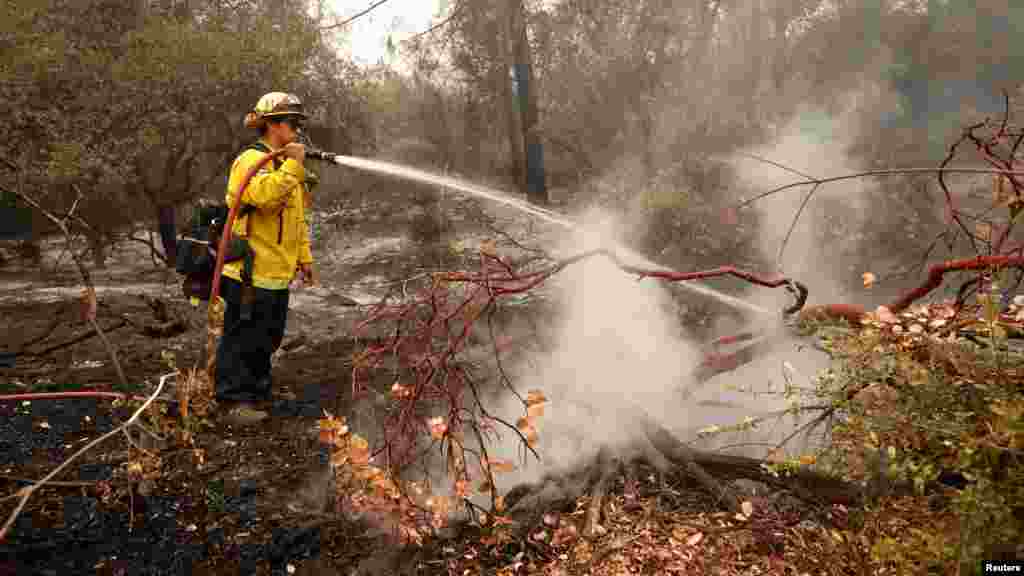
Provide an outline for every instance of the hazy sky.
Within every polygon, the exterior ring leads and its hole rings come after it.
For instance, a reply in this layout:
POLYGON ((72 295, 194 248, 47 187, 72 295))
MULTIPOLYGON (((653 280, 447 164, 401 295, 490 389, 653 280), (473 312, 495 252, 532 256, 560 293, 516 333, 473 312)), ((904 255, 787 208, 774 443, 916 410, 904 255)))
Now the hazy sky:
MULTIPOLYGON (((428 29, 432 23, 432 16, 438 12, 440 6, 448 4, 443 0, 390 0, 348 25, 348 29, 353 57, 361 63, 372 64, 383 58, 388 61, 386 46, 387 37, 390 32, 396 44, 402 40, 418 32, 428 29)), ((365 9, 374 4, 376 0, 328 0, 334 12, 343 18, 350 16, 365 9)))

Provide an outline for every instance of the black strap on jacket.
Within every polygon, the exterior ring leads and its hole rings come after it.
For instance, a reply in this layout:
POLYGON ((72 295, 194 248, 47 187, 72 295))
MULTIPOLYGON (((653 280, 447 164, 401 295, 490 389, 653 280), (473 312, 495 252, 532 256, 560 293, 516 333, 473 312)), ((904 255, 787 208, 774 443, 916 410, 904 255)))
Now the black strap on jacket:
MULTIPOLYGON (((272 152, 270 148, 261 140, 258 140, 246 146, 247 147, 242 151, 252 149, 268 154, 272 152)), ((283 241, 284 211, 283 208, 279 214, 279 225, 278 242, 279 246, 283 241)), ((275 170, 280 169, 284 162, 284 160, 279 155, 272 160, 275 170)), ((251 207, 245 206, 242 209, 251 207)))

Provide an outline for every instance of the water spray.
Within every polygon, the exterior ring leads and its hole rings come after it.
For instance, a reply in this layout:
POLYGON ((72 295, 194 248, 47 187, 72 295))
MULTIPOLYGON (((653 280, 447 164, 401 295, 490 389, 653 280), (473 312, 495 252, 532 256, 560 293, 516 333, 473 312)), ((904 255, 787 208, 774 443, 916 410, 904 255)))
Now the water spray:
MULTIPOLYGON (((542 208, 491 189, 471 184, 457 179, 391 163, 326 152, 313 147, 306 136, 300 133, 300 140, 307 146, 306 157, 364 171, 393 176, 409 180, 413 180, 448 188, 510 206, 548 222, 576 231, 580 229, 579 225, 556 212, 542 208)), ((730 305, 736 308, 763 315, 777 317, 779 313, 732 296, 698 283, 688 282, 673 283, 673 284, 730 305)), ((617 250, 610 252, 620 252, 637 266, 649 267, 661 272, 676 272, 651 260, 638 253, 621 246, 616 246, 617 250)))

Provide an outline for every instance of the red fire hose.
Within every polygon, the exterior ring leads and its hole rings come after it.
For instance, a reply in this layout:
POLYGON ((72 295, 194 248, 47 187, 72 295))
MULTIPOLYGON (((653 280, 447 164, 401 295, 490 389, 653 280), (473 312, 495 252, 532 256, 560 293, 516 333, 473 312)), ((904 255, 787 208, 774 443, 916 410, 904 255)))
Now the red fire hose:
POLYGON ((230 207, 228 216, 219 240, 208 308, 208 321, 206 369, 208 375, 212 380, 214 376, 216 352, 216 322, 218 316, 215 312, 219 294, 220 284, 226 251, 232 232, 233 224, 237 216, 245 190, 256 173, 264 167, 267 163, 284 154, 284 149, 270 153, 250 168, 242 180, 236 199, 230 207))
POLYGON ((231 206, 219 242, 216 261, 212 281, 211 293, 209 302, 213 304, 218 299, 222 271, 226 250, 232 231, 233 224, 241 204, 241 200, 247 187, 254 175, 273 159, 284 154, 284 149, 273 152, 264 157, 247 172, 242 181, 236 200, 231 206))

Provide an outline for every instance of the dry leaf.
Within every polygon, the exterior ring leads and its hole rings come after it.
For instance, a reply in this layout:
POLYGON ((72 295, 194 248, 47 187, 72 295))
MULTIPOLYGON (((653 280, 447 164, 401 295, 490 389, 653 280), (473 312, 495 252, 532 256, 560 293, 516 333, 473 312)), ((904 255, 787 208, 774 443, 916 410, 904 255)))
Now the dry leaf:
POLYGON ((495 257, 497 254, 496 244, 494 240, 489 239, 481 242, 479 249, 480 253, 485 255, 495 257))
POLYGON ((570 523, 566 523, 565 525, 555 531, 554 537, 551 542, 551 546, 558 546, 576 540, 578 537, 578 530, 574 524, 570 523))
POLYGON ((879 320, 884 323, 896 323, 899 321, 896 315, 892 313, 888 307, 884 306, 880 306, 874 311, 879 320))
POLYGON ((88 322, 96 320, 98 304, 94 288, 90 286, 83 289, 81 299, 81 306, 82 322, 88 322))
POLYGON ((991 241, 993 228, 991 224, 987 223, 978 223, 975 228, 975 232, 978 239, 984 242, 987 242, 991 241))
POLYGON ((361 437, 354 435, 349 440, 348 455, 355 464, 362 465, 369 463, 369 449, 368 442, 361 437))
POLYGON ((339 438, 343 437, 349 430, 344 418, 338 418, 328 415, 327 417, 318 421, 319 435, 319 441, 324 444, 332 445, 337 443, 339 438))
POLYGON ((741 509, 744 515, 748 517, 752 515, 754 509, 753 504, 749 501, 744 501, 741 505, 741 509))
POLYGON ((686 546, 695 546, 703 540, 704 536, 703 532, 699 532, 689 537, 686 541, 686 546))
POLYGON ((547 402, 546 398, 542 391, 538 390, 532 390, 528 392, 526 402, 528 406, 531 406, 547 402))
POLYGON ((447 425, 443 417, 431 418, 428 422, 428 428, 429 426, 431 436, 436 440, 441 440, 447 431, 447 425))
POLYGON ((516 426, 526 439, 528 446, 533 447, 535 446, 538 438, 536 431, 529 419, 524 417, 517 420, 516 426))
POLYGON ((535 448, 538 440, 538 436, 536 430, 531 427, 527 430, 523 432, 526 439, 527 445, 532 448, 535 448))
POLYGON ((532 420, 539 417, 543 416, 544 412, 544 404, 536 404, 530 405, 527 409, 527 418, 532 420))
POLYGON ((455 492, 458 497, 463 499, 467 497, 468 493, 469 484, 466 479, 458 479, 455 484, 455 492))
POLYGON ((400 384, 396 381, 393 385, 391 389, 391 393, 394 397, 399 398, 405 398, 411 396, 411 388, 400 384))
POLYGON ((505 460, 488 460, 487 463, 492 472, 501 473, 505 473, 514 471, 515 467, 512 463, 505 460))
POLYGON ((505 516, 496 515, 494 518, 494 525, 513 525, 514 521, 505 516))
POLYGON ((332 429, 321 429, 319 432, 319 437, 318 439, 321 444, 333 445, 337 439, 336 431, 332 429))
POLYGON ((866 272, 862 274, 862 279, 864 288, 871 288, 877 280, 876 275, 870 272, 866 272))

